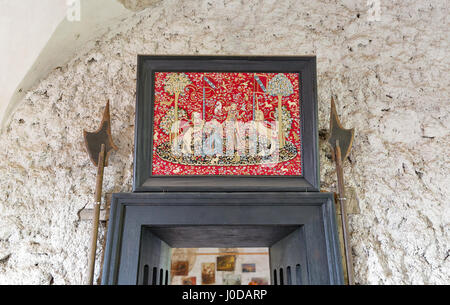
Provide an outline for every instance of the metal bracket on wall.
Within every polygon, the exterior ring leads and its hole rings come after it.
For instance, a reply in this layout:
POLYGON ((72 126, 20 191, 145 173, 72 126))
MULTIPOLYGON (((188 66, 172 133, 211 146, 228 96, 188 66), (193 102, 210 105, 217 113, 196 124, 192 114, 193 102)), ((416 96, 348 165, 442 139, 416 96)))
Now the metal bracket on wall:
MULTIPOLYGON (((104 205, 102 204, 100 211, 99 221, 102 222, 106 222, 109 220, 110 208, 111 198, 112 194, 110 193, 106 193, 104 199, 104 205)), ((79 220, 82 221, 90 221, 93 219, 94 209, 90 208, 85 208, 78 212, 79 220)))
MULTIPOLYGON (((351 187, 346 187, 346 198, 345 198, 347 214, 354 215, 359 214, 361 213, 359 205, 359 199, 358 197, 355 189, 351 187)), ((340 207, 340 203, 337 192, 335 195, 336 211, 339 216, 341 214, 340 207)))

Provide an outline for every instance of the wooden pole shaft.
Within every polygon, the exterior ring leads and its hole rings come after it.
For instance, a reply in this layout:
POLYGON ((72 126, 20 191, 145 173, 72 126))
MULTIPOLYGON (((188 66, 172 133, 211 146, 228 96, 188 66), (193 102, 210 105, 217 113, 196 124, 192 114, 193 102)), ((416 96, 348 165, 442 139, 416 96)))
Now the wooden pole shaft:
MULTIPOLYGON (((107 238, 106 234, 105 234, 102 245, 102 253, 100 261, 100 266, 103 266, 104 262, 104 260, 106 245, 107 238)), ((101 280, 103 273, 103 268, 100 269, 100 274, 98 280, 97 279, 97 284, 99 285, 101 284, 101 280)), ((105 224, 105 232, 108 231, 108 227, 109 221, 106 221, 105 224)))
POLYGON ((100 154, 99 152, 97 175, 94 207, 93 224, 91 238, 91 245, 89 261, 88 274, 88 284, 91 285, 93 284, 94 273, 95 267, 95 260, 97 245, 98 232, 99 222, 100 208, 102 191, 103 177, 104 168, 105 162, 105 144, 102 144, 100 154))
POLYGON ((339 144, 339 141, 336 141, 335 156, 336 168, 338 187, 339 198, 341 214, 341 219, 342 225, 344 246, 346 262, 348 283, 350 285, 354 285, 353 268, 352 255, 349 242, 348 231, 348 224, 346 208, 346 204, 345 189, 344 184, 343 171, 341 159, 341 152, 339 144))

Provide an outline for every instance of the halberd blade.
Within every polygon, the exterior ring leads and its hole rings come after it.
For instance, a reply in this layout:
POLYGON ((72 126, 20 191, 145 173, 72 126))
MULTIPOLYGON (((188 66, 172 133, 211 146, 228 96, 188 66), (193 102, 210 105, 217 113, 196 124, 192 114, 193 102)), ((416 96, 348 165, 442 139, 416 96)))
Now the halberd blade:
POLYGON ((339 139, 339 144, 341 151, 341 161, 343 162, 349 155, 354 137, 354 128, 350 129, 346 129, 341 125, 336 109, 333 97, 331 99, 330 126, 330 135, 328 141, 334 150, 336 147, 336 143, 339 139))
POLYGON ((107 166, 107 162, 109 154, 111 150, 118 150, 117 146, 113 142, 111 134, 110 114, 109 109, 109 101, 108 101, 105 108, 100 126, 96 131, 92 132, 83 131, 84 135, 85 144, 91 161, 97 168, 98 162, 99 154, 101 150, 101 145, 104 144, 105 146, 105 166, 107 166))

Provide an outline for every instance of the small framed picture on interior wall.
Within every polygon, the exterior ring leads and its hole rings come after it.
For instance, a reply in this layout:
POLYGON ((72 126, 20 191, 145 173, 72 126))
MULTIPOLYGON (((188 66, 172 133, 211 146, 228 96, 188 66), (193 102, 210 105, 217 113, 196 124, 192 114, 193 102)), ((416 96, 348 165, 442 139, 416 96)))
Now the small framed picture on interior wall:
POLYGON ((317 126, 316 69, 315 57, 235 57, 213 56, 138 56, 138 62, 135 148, 134 191, 141 191, 251 191, 315 191, 319 189, 317 150, 317 126))

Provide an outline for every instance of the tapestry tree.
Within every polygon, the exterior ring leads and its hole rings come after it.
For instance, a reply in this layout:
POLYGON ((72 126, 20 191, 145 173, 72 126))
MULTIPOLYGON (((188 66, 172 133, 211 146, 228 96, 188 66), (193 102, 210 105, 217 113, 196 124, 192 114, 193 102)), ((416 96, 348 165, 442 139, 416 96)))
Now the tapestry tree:
POLYGON ((282 115, 282 97, 290 96, 293 92, 293 87, 289 79, 283 74, 279 73, 269 81, 267 88, 267 92, 272 96, 278 96, 278 131, 279 149, 285 146, 285 140, 283 130, 284 130, 283 126, 282 115))
POLYGON ((169 73, 167 78, 165 82, 165 91, 170 95, 175 95, 175 122, 179 121, 178 120, 178 100, 180 95, 184 95, 186 87, 191 84, 191 82, 188 76, 184 73, 169 73))

